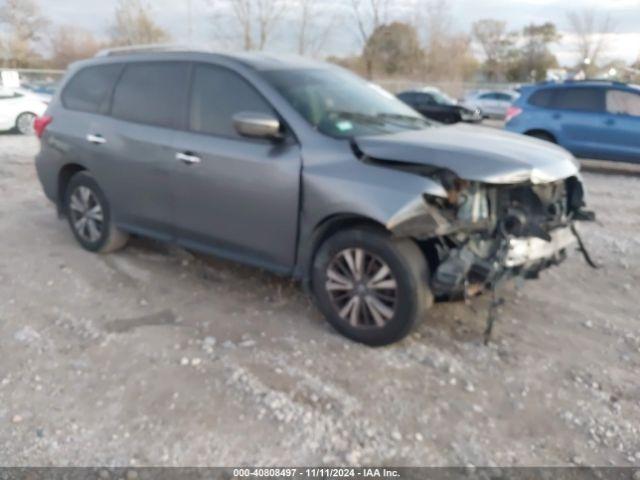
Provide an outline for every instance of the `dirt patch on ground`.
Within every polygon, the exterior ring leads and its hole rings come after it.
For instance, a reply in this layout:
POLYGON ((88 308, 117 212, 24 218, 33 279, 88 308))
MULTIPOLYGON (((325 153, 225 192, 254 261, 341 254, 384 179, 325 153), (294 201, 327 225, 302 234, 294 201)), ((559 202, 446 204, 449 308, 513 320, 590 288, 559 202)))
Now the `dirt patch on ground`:
POLYGON ((518 291, 511 286, 490 346, 481 344, 487 298, 475 300, 476 312, 461 303, 437 304, 412 337, 391 347, 373 349, 351 343, 333 332, 294 283, 262 272, 144 240, 134 240, 124 252, 102 257, 82 251, 41 191, 32 163, 38 142, 31 138, 0 134, 0 424, 0 465, 173 465, 300 464, 487 465, 640 464, 640 310, 636 293, 640 280, 640 179, 588 174, 585 180, 600 223, 583 227, 584 236, 603 270, 590 270, 577 254, 518 291))

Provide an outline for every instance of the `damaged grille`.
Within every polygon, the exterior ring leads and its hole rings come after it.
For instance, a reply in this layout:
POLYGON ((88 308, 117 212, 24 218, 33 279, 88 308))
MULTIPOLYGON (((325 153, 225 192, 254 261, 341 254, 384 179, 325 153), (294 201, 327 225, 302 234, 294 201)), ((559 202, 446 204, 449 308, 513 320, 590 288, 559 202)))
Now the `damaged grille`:
POLYGON ((548 232, 566 223, 568 214, 567 188, 565 180, 546 184, 505 187, 494 190, 494 194, 498 224, 501 233, 507 236, 524 237, 537 237, 549 240, 548 232))

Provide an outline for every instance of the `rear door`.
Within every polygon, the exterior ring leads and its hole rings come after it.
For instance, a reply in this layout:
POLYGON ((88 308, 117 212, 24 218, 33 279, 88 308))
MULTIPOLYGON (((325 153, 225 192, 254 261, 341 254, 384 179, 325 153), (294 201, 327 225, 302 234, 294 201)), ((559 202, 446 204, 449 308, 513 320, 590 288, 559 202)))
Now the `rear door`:
POLYGON ((505 116, 509 108, 512 104, 515 98, 511 95, 506 93, 496 93, 496 114, 502 117, 505 116))
POLYGON ((605 123, 609 138, 609 143, 615 147, 615 157, 624 160, 638 162, 640 163, 640 91, 636 93, 628 90, 616 89, 609 89, 606 95, 606 106, 608 117, 605 123))
POLYGON ((605 157, 612 154, 612 147, 606 126, 608 116, 605 110, 605 89, 597 87, 579 86, 555 88, 550 107, 552 108, 551 119, 554 131, 558 132, 558 140, 560 144, 577 155, 589 157, 605 157))
POLYGON ((484 115, 489 116, 495 116, 497 113, 497 100, 494 93, 485 93, 479 95, 476 102, 478 106, 481 110, 484 115))
POLYGON ((175 163, 173 145, 176 129, 183 127, 185 118, 187 89, 190 64, 186 62, 166 61, 162 62, 138 62, 126 64, 114 91, 111 109, 111 117, 90 128, 89 133, 99 148, 108 159, 102 176, 107 184, 111 203, 118 214, 119 223, 132 230, 163 238, 171 238, 172 206, 170 196, 170 176, 175 163))
POLYGON ((210 64, 199 64, 194 66, 190 91, 188 131, 179 132, 175 138, 171 188, 175 203, 175 222, 181 244, 206 250, 248 263, 262 265, 273 270, 289 271, 294 264, 296 243, 300 187, 301 156, 299 147, 291 135, 280 141, 242 137, 234 129, 232 117, 238 112, 252 112, 277 115, 266 99, 242 76, 227 68, 210 64), (175 155, 186 155, 194 160, 185 164, 175 155))

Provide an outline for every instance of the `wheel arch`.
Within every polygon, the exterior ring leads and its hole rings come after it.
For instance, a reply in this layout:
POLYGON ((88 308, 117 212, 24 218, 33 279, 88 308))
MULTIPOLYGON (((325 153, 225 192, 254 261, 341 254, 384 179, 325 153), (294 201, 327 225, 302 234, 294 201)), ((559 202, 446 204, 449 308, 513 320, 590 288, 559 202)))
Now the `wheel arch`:
POLYGON ((391 233, 382 223, 372 218, 361 214, 351 213, 337 213, 326 217, 317 223, 311 232, 307 237, 308 241, 302 242, 299 251, 298 275, 302 280, 305 289, 309 289, 311 285, 311 278, 310 273, 312 268, 313 260, 317 252, 323 243, 334 234, 341 230, 358 227, 368 227, 391 233))
POLYGON ((538 128, 533 128, 535 129, 530 129, 524 132, 524 135, 530 136, 534 136, 537 134, 548 136, 554 143, 558 143, 558 140, 555 134, 554 134, 550 131, 546 129, 538 128))
POLYGON ((68 163, 61 168, 58 174, 57 185, 56 202, 58 213, 60 216, 64 215, 64 197, 69 183, 72 177, 78 173, 83 171, 87 171, 87 168, 77 163, 68 163))

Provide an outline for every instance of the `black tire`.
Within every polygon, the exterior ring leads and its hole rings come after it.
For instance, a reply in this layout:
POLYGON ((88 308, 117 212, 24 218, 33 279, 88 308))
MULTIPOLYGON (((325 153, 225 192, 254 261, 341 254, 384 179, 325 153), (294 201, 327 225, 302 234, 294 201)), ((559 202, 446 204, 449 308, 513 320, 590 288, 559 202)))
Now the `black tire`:
POLYGON ((541 131, 531 131, 533 132, 529 132, 525 135, 535 138, 551 143, 557 143, 554 137, 551 135, 545 132, 541 131))
MULTIPOLYGON (((337 233, 324 242, 314 257, 312 273, 312 290, 316 303, 331 325, 338 331, 350 339, 372 346, 379 346, 391 344, 405 337, 416 323, 424 318, 426 311, 433 302, 433 297, 428 287, 429 274, 426 259, 416 244, 410 239, 397 239, 381 229, 366 227, 359 227, 337 233), (334 296, 329 291, 329 269, 340 255, 348 249, 360 249, 368 254, 372 261, 383 261, 388 267, 397 287, 394 291, 393 314, 383 325, 366 324, 362 325, 354 325, 342 317, 334 296)), ((363 308, 370 299, 370 291, 357 293, 355 288, 343 295, 361 296, 363 308)), ((373 321, 372 308, 367 305, 363 315, 373 321)), ((361 284, 358 288, 364 288, 361 284)))
POLYGON ((128 239, 128 235, 117 228, 112 222, 110 205, 102 190, 94 178, 88 172, 79 172, 71 178, 66 189, 64 199, 64 210, 73 235, 83 248, 89 251, 99 253, 109 253, 124 247, 128 239), (87 208, 84 215, 78 208, 77 199, 83 196, 88 190, 91 194, 87 199, 87 208), (87 218, 87 210, 94 211, 98 206, 101 212, 100 219, 96 215, 92 218, 87 218), (78 223, 84 216, 85 222, 80 228, 78 223), (93 224, 95 229, 88 229, 89 221, 93 224))

